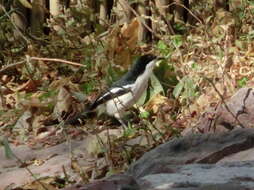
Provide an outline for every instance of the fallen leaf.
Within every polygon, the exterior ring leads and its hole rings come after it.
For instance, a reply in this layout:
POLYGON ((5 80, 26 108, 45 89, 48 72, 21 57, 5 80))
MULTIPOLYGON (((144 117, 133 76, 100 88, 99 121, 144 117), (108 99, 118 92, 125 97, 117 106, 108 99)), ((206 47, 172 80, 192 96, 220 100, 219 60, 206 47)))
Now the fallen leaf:
POLYGON ((33 80, 29 79, 27 82, 18 87, 15 91, 21 91, 32 92, 36 90, 38 85, 40 84, 40 81, 38 80, 33 80))
POLYGON ((146 103, 145 108, 146 110, 151 111, 156 114, 156 112, 157 114, 159 109, 162 105, 164 106, 168 106, 172 108, 174 106, 174 102, 169 100, 168 98, 164 96, 159 94, 156 94, 146 103))
POLYGON ((61 87, 60 88, 59 93, 58 93, 56 105, 55 104, 54 110, 53 112, 56 117, 63 116, 67 113, 70 112, 70 109, 72 105, 73 99, 69 91, 63 86, 61 87))

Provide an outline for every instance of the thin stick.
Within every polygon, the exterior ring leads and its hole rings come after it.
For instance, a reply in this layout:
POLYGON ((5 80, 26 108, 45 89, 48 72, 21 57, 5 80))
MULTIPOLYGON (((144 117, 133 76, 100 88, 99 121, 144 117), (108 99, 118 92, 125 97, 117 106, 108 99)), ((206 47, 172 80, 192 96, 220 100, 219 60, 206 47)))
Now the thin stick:
POLYGON ((192 12, 192 11, 185 6, 179 3, 175 2, 172 3, 167 6, 169 7, 173 5, 177 5, 182 7, 188 11, 196 20, 202 24, 204 23, 193 13, 192 12))
POLYGON ((4 73, 8 70, 13 68, 14 67, 19 66, 17 65, 21 65, 25 63, 25 60, 15 63, 11 64, 9 64, 0 70, 0 75, 4 73))
POLYGON ((5 7, 1 6, 3 7, 1 7, 5 14, 10 20, 15 29, 20 33, 21 37, 25 40, 27 44, 29 44, 29 40, 25 37, 21 31, 17 26, 12 20, 8 12, 6 11, 5 7))
POLYGON ((31 60, 43 61, 58 62, 64 63, 75 66, 85 67, 85 65, 78 63, 64 60, 56 58, 48 58, 34 57, 30 57, 31 60))
MULTIPOLYGON (((47 58, 33 57, 29 57, 30 60, 44 61, 57 62, 63 63, 75 66, 83 67, 87 67, 86 66, 79 63, 69 61, 55 58, 47 58)), ((6 71, 15 67, 19 65, 25 64, 27 62, 24 60, 19 62, 11 64, 10 64, 6 66, 0 70, 0 75, 5 73, 6 71)))
POLYGON ((203 78, 208 81, 213 87, 221 99, 223 104, 224 104, 224 105, 226 109, 238 123, 242 128, 246 128, 240 121, 236 115, 234 115, 234 114, 230 109, 224 99, 223 96, 219 91, 215 85, 211 80, 212 79, 210 79, 206 77, 203 78))
POLYGON ((155 36, 159 39, 161 39, 161 37, 156 34, 145 22, 144 18, 141 17, 143 16, 141 16, 128 4, 129 3, 124 0, 123 3, 124 1, 124 5, 120 0, 119 2, 120 6, 124 9, 125 9, 127 5, 127 8, 131 10, 135 16, 139 18, 141 22, 147 29, 148 30, 155 36))

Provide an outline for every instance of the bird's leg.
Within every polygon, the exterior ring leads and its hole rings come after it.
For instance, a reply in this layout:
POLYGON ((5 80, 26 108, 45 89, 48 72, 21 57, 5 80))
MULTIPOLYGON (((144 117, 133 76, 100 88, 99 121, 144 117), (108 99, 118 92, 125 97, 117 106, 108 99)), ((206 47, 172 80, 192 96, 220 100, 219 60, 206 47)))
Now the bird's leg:
POLYGON ((120 122, 124 129, 127 129, 128 127, 128 126, 125 121, 121 118, 121 116, 119 112, 118 112, 114 114, 114 117, 120 122))

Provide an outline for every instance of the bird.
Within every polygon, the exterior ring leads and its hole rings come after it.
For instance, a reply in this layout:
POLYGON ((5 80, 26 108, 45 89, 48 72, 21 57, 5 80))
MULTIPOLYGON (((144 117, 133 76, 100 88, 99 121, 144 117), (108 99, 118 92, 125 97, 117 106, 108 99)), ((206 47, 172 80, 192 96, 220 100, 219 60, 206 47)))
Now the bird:
MULTIPOLYGON (((141 56, 136 60, 127 73, 122 76, 119 80, 115 82, 104 92, 98 96, 88 108, 81 115, 84 115, 85 113, 93 111, 101 105, 105 105, 106 109, 106 113, 110 116, 114 116, 125 128, 128 125, 124 122, 122 118, 126 110, 133 106, 147 89, 148 85, 149 78, 151 77, 154 68, 161 58, 156 56, 152 54, 146 54, 141 56)), ((79 115, 72 119, 67 123, 71 124, 81 116, 79 115)))

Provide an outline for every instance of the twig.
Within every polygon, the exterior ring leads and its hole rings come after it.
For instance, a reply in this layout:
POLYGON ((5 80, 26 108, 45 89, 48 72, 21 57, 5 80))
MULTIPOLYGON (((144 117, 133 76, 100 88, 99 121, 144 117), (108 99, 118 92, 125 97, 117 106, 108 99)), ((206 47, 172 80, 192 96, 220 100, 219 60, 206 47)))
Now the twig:
MULTIPOLYGON (((86 66, 79 63, 69 61, 56 58, 48 58, 32 57, 28 57, 28 59, 32 60, 43 61, 58 62, 67 64, 75 66, 84 67, 86 66)), ((7 70, 12 69, 12 68, 22 64, 26 63, 27 60, 23 60, 21 61, 16 63, 10 64, 6 66, 0 70, 0 75, 5 73, 7 70)))
POLYGON ((161 39, 161 37, 156 34, 152 29, 152 28, 149 27, 146 23, 143 17, 138 14, 125 0, 123 0, 124 4, 120 1, 119 2, 120 6, 124 9, 125 9, 127 5, 127 8, 131 10, 135 16, 139 18, 141 22, 145 27, 148 31, 150 31, 153 35, 159 39, 161 39))
POLYGON ((69 182, 69 178, 65 168, 63 164, 62 166, 63 172, 65 177, 64 177, 67 182, 69 182))
POLYGON ((166 19, 166 17, 158 10, 158 6, 157 8, 156 6, 152 1, 152 5, 155 7, 154 10, 156 13, 156 15, 157 13, 162 21, 163 19, 163 21, 166 25, 169 33, 173 35, 175 35, 175 33, 170 21, 171 20, 166 19))
POLYGON ((25 37, 21 31, 17 26, 12 20, 9 14, 6 10, 5 7, 1 6, 3 7, 1 7, 6 16, 9 18, 12 24, 16 30, 20 33, 21 37, 25 40, 27 44, 29 44, 29 40, 25 37))
POLYGON ((208 81, 213 87, 221 99, 223 104, 224 104, 224 105, 226 109, 235 119, 242 128, 246 128, 245 127, 240 121, 236 115, 234 115, 234 114, 230 109, 226 103, 223 96, 222 95, 214 84, 211 80, 212 79, 210 79, 206 77, 203 78, 208 81))
POLYGON ((9 64, 0 70, 0 75, 5 73, 7 70, 12 69, 12 68, 17 66, 20 65, 24 64, 25 62, 25 60, 15 63, 11 64, 9 64))
POLYGON ((31 60, 43 61, 58 62, 64 63, 75 66, 85 67, 85 65, 78 63, 64 60, 56 58, 48 58, 34 57, 30 57, 31 60))
POLYGON ((202 24, 204 23, 193 13, 192 12, 191 10, 186 7, 186 6, 176 2, 174 2, 168 5, 168 7, 169 7, 173 5, 177 5, 182 7, 188 11, 196 20, 202 24))
MULTIPOLYGON (((8 17, 7 14, 11 14, 12 12, 16 12, 14 11, 16 10, 12 9, 10 10, 6 13, 0 17, 0 21, 6 17, 8 17)), ((2 6, 0 6, 1 10, 2 8, 2 6)))

